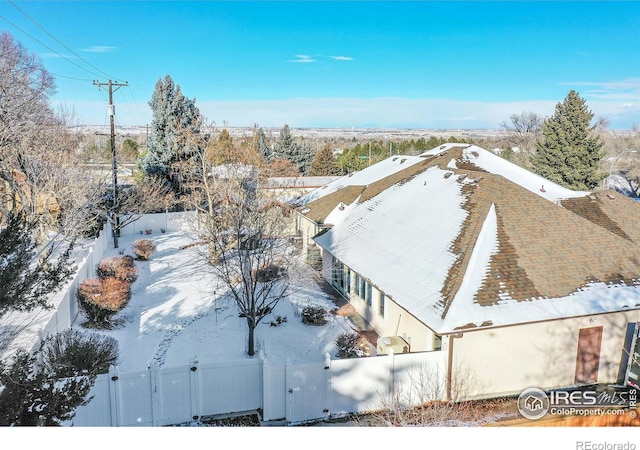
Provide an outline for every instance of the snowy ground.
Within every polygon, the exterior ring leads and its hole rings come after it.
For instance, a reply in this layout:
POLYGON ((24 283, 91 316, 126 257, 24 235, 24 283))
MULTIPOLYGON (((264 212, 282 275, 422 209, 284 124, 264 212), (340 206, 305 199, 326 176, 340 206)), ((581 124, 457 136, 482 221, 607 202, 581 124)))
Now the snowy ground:
MULTIPOLYGON (((136 261, 139 276, 132 286, 132 297, 128 305, 114 317, 121 324, 112 330, 98 332, 117 338, 120 345, 120 372, 144 370, 154 362, 161 368, 188 364, 191 358, 197 358, 200 363, 249 358, 246 353, 247 327, 245 319, 240 318, 234 303, 224 296, 224 289, 216 288, 215 277, 200 256, 197 247, 181 248, 194 242, 194 237, 181 232, 143 236, 156 242, 156 250, 150 261, 136 261)), ((334 340, 339 333, 352 329, 346 317, 327 314, 328 323, 323 326, 304 325, 297 312, 308 304, 318 305, 330 310, 336 307, 329 297, 318 287, 315 271, 301 263, 292 282, 292 293, 287 299, 280 301, 274 310, 256 329, 256 348, 262 351, 269 361, 284 361, 288 358, 293 362, 323 361, 326 352, 334 357, 336 350, 334 340), (269 325, 278 316, 286 317, 286 322, 276 327, 269 325)), ((141 235, 125 236, 120 239, 120 248, 132 256, 131 245, 141 235)), ((110 247, 104 256, 118 256, 118 252, 110 247)), ((76 323, 79 328, 87 319, 81 316, 76 323)))

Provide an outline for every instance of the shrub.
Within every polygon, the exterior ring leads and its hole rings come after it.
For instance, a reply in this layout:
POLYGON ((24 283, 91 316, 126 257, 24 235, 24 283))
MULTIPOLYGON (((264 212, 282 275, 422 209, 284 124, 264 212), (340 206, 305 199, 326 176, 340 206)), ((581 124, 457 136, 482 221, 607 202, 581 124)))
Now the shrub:
POLYGON ((360 340, 361 338, 359 334, 354 332, 343 332, 336 337, 335 343, 338 350, 337 357, 342 358, 349 358, 360 357, 364 355, 364 353, 360 347, 360 340))
POLYGON ((151 257, 155 249, 155 244, 151 240, 145 239, 141 239, 135 241, 132 246, 132 250, 138 260, 149 260, 151 257))
POLYGON ((63 422, 73 418, 77 407, 87 404, 91 398, 87 398, 96 376, 88 375, 60 378, 57 372, 48 370, 39 363, 39 355, 29 353, 20 348, 14 355, 11 364, 0 361, 0 426, 34 426, 38 425, 53 426, 60 426, 63 422))
POLYGON ((282 324, 287 322, 287 317, 285 316, 278 316, 280 315, 276 316, 274 320, 270 322, 270 326, 272 327, 276 327, 282 325, 282 324))
POLYGON ((314 306, 306 306, 303 310, 301 315, 303 323, 309 325, 322 325, 326 324, 326 311, 322 307, 314 306))
POLYGON ((40 352, 40 364, 46 369, 60 377, 68 377, 77 376, 82 374, 95 375, 109 372, 109 365, 116 365, 119 355, 118 341, 111 337, 92 333, 88 333, 73 329, 68 329, 62 332, 49 336, 43 341, 40 352))
POLYGON ((129 282, 112 277, 108 277, 103 279, 97 278, 87 279, 80 283, 77 290, 77 296, 81 307, 87 315, 89 321, 97 325, 105 325, 109 324, 111 319, 114 314, 125 307, 131 296, 131 286, 129 282))
POLYGON ((264 265, 257 269, 256 274, 256 281, 261 282, 267 282, 281 278, 284 275, 285 271, 283 268, 278 266, 274 264, 264 265))
POLYGON ((138 273, 132 256, 128 255, 121 257, 111 257, 102 259, 96 267, 96 275, 100 278, 105 278, 112 277, 132 283, 137 279, 138 273))

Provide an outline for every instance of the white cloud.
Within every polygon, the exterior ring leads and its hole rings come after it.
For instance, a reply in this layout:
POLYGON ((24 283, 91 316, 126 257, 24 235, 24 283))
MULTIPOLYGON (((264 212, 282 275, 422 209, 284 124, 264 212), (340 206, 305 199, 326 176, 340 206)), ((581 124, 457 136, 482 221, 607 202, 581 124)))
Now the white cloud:
POLYGON ((629 79, 610 81, 587 81, 565 82, 560 84, 562 85, 575 87, 586 100, 592 99, 605 100, 621 100, 640 101, 640 78, 629 78, 629 79), (580 91, 581 86, 585 88, 585 91, 580 91))
POLYGON ((299 54, 301 55, 296 55, 294 56, 298 59, 292 60, 288 60, 288 62, 297 63, 312 63, 317 61, 311 57, 312 56, 306 55, 299 54))
POLYGON ((81 51, 89 53, 102 53, 111 52, 118 49, 116 48, 118 47, 106 46, 93 46, 81 49, 81 51))
POLYGON ((352 61, 354 58, 346 56, 331 56, 329 57, 335 60, 344 61, 352 61))
MULTIPOLYGON (((391 97, 381 98, 296 98, 277 100, 216 101, 200 98, 196 103, 207 120, 219 124, 227 123, 229 127, 251 127, 255 122, 265 127, 281 127, 286 123, 293 127, 330 127, 343 128, 358 127, 438 129, 500 129, 500 123, 508 119, 511 114, 530 110, 548 118, 553 114, 557 100, 540 101, 478 102, 444 99, 415 99, 391 97)), ((640 124, 640 102, 628 102, 590 100, 588 105, 596 117, 604 117, 609 121, 611 129, 629 130, 635 124, 640 124)), ((105 102, 80 102, 67 100, 67 103, 73 103, 76 115, 85 125, 108 124, 105 102)), ((151 122, 151 112, 147 103, 142 102, 136 105, 124 104, 117 109, 118 125, 145 125, 151 122)))

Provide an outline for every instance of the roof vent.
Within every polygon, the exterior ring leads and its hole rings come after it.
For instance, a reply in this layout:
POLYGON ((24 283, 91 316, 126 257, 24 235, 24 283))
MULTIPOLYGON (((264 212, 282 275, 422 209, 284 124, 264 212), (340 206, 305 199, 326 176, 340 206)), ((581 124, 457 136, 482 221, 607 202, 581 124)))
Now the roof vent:
POLYGON ((545 192, 547 191, 545 189, 543 184, 540 189, 540 191, 544 193, 545 192))
POLYGON ((446 145, 443 145, 439 147, 441 150, 446 148, 446 145))
POLYGON ((611 200, 615 200, 615 196, 614 196, 611 194, 607 194, 607 197, 611 200))
POLYGON ((406 158, 402 158, 400 161, 400 164, 404 163, 406 160, 406 158))
POLYGON ((452 173, 454 172, 447 172, 444 174, 444 178, 447 179, 454 174, 452 173))

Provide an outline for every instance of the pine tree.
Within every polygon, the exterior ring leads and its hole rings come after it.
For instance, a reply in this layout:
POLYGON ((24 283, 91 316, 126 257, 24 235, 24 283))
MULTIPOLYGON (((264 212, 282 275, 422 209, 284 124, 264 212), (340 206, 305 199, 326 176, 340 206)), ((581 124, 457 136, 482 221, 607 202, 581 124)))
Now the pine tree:
POLYGON ((158 80, 149 103, 152 110, 152 120, 148 143, 148 149, 140 163, 141 169, 148 175, 162 178, 171 184, 175 191, 179 192, 189 171, 185 167, 200 153, 193 135, 199 135, 203 120, 199 110, 195 105, 195 100, 184 96, 179 85, 175 84, 170 76, 166 75, 164 79, 158 80))
POLYGON ((309 176, 331 176, 338 175, 340 171, 335 160, 331 146, 327 144, 318 151, 315 155, 309 169, 309 176))
POLYGON ((275 145, 273 154, 272 159, 289 159, 290 161, 292 155, 295 151, 295 143, 292 135, 291 134, 289 126, 286 123, 280 131, 278 138, 275 145))
POLYGON ((281 130, 277 141, 275 145, 273 156, 273 160, 280 159, 285 159, 290 161, 298 167, 298 171, 303 175, 306 175, 311 164, 314 154, 312 147, 307 141, 297 142, 291 134, 289 126, 285 124, 281 130))
POLYGON ((252 143, 253 149, 256 153, 262 157, 263 161, 267 164, 272 162, 274 158, 273 153, 274 151, 271 144, 269 139, 262 128, 254 124, 253 132, 253 136, 252 143))
POLYGON ((72 246, 68 247, 61 255, 55 256, 53 245, 43 249, 38 258, 36 243, 32 233, 37 224, 26 221, 23 215, 16 215, 10 214, 6 219, 6 226, 0 229, 0 317, 10 311, 30 311, 38 307, 51 307, 48 301, 51 293, 57 291, 70 276, 75 268, 70 261, 72 246))
POLYGON ((532 157, 531 161, 535 172, 548 179, 569 188, 577 190, 590 190, 595 188, 605 175, 599 172, 598 167, 601 160, 604 156, 603 144, 598 137, 592 133, 595 127, 590 125, 594 115, 588 108, 585 101, 572 89, 563 102, 556 105, 554 115, 544 121, 542 128, 543 140, 536 144, 537 151, 532 157))

